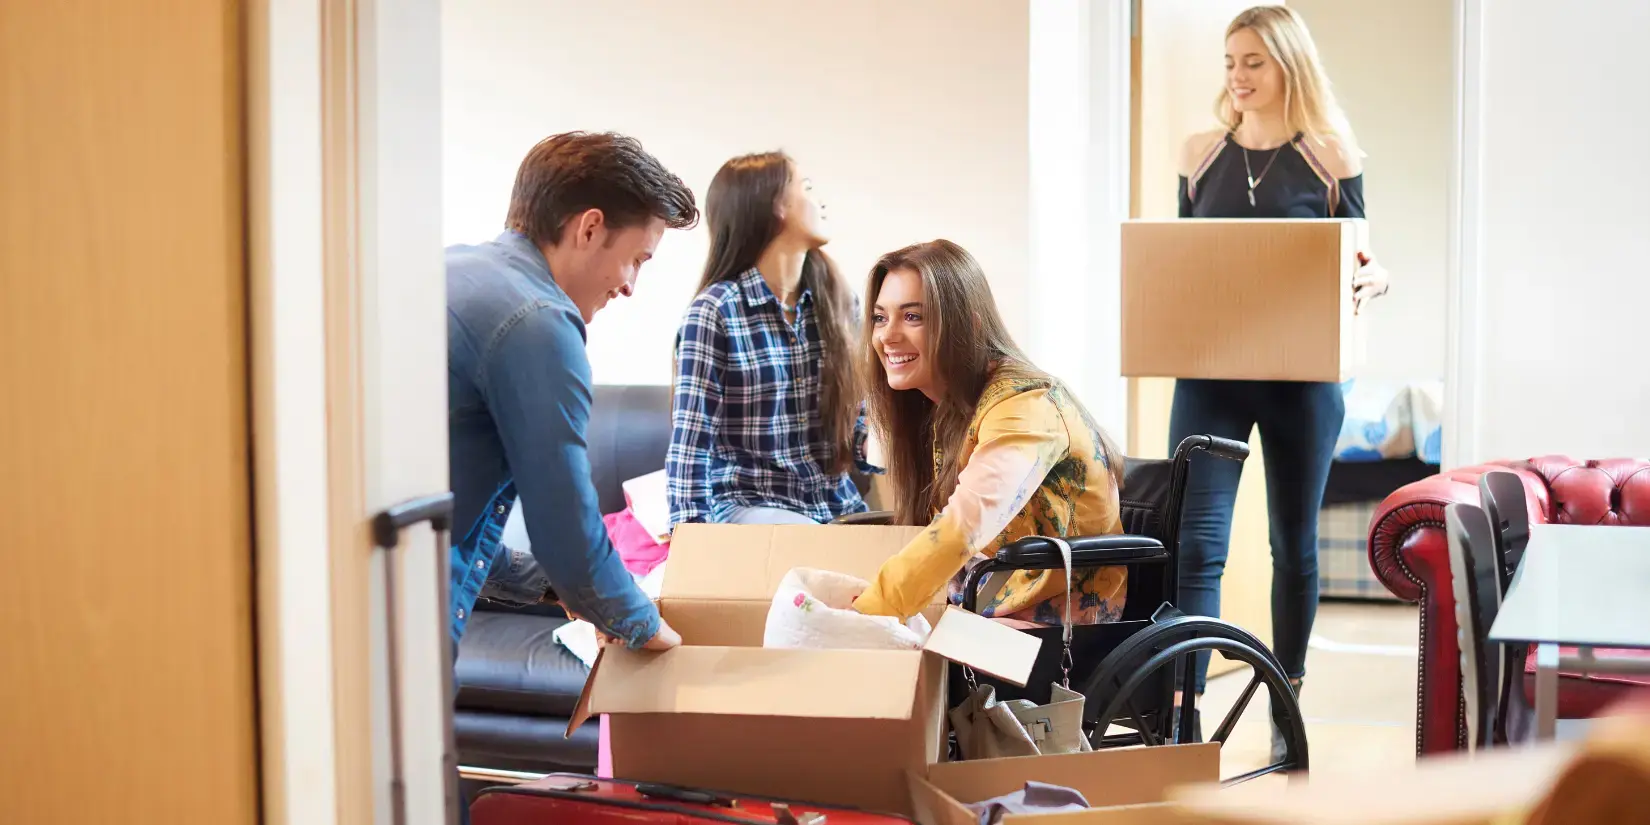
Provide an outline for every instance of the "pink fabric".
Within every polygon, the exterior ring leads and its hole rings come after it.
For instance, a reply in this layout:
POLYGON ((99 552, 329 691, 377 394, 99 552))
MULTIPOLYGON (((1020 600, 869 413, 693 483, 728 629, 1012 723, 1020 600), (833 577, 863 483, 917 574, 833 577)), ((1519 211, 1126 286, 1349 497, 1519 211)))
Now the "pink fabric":
POLYGON ((598 763, 596 773, 597 778, 609 779, 613 778, 611 755, 609 724, 608 714, 601 714, 599 720, 598 763))
POLYGON ((627 569, 635 576, 645 576, 666 559, 668 552, 668 545, 658 543, 634 516, 628 506, 625 510, 604 516, 604 522, 611 541, 627 569))
MULTIPOLYGON (((604 523, 615 549, 628 571, 637 576, 645 576, 661 564, 668 556, 668 544, 660 544, 636 519, 628 506, 624 511, 604 516, 604 523)), ((609 717, 603 713, 599 718, 597 778, 613 779, 609 717)))

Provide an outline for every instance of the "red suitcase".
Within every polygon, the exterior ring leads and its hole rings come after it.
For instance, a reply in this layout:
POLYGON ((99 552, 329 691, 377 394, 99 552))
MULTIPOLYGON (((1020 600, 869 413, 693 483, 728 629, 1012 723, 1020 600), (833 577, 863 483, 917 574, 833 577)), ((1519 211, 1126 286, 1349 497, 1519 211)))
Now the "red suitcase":
POLYGON ((913 825, 908 818, 812 804, 591 777, 577 774, 551 774, 541 779, 520 785, 489 787, 478 793, 470 808, 471 825, 600 825, 604 823, 695 825, 706 823, 735 823, 739 825, 913 825))

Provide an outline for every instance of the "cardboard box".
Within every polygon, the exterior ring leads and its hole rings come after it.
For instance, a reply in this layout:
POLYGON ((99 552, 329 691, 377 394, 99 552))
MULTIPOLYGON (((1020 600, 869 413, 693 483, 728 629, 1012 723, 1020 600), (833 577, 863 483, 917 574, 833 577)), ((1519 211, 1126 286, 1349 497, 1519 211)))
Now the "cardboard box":
POLYGON ((661 614, 683 636, 684 645, 662 654, 605 647, 590 675, 570 730, 593 714, 608 714, 613 773, 622 778, 858 807, 881 812, 910 813, 905 774, 945 758, 946 660, 963 662, 1007 681, 1025 683, 1040 646, 1039 639, 937 601, 925 613, 935 625, 925 651, 763 649, 766 616, 782 576, 796 566, 828 569, 869 579, 921 529, 865 526, 745 526, 696 524, 677 527, 659 596, 661 614))
POLYGON ((925 774, 912 773, 908 777, 916 820, 923 825, 975 825, 979 819, 964 806, 1018 791, 1030 780, 1079 790, 1092 808, 1083 812, 1007 815, 1003 825, 1158 825, 1179 821, 1169 799, 1172 788, 1219 783, 1219 744, 1205 744, 1117 748, 1078 754, 954 762, 932 765, 925 774))
POLYGON ((1426 758, 1404 767, 1381 771, 1340 774, 1315 773, 1308 782, 1276 784, 1247 783, 1218 791, 1201 788, 1178 789, 1170 795, 1183 825, 1499 825, 1523 821, 1522 815, 1542 799, 1576 751, 1575 745, 1562 743, 1426 758))
POLYGON ((1122 227, 1122 373, 1129 377, 1194 378, 1341 382, 1350 377, 1365 361, 1364 320, 1354 315, 1351 287, 1366 226, 1362 220, 1185 219, 1128 221, 1122 227))

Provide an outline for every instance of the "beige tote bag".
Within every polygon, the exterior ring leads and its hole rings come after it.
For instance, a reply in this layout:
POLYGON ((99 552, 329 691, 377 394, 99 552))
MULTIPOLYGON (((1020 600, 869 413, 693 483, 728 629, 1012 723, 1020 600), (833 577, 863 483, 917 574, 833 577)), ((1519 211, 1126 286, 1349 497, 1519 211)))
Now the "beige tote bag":
POLYGON ((1084 696, 1069 687, 1072 636, 1071 605, 1072 555, 1070 545, 1062 538, 1051 538, 1063 556, 1067 585, 1062 640, 1062 681, 1052 686, 1051 702, 1041 705, 1022 699, 999 702, 992 687, 978 685, 972 671, 965 667, 965 676, 971 688, 971 694, 949 714, 963 758, 967 760, 1086 752, 1093 749, 1083 730, 1084 696))

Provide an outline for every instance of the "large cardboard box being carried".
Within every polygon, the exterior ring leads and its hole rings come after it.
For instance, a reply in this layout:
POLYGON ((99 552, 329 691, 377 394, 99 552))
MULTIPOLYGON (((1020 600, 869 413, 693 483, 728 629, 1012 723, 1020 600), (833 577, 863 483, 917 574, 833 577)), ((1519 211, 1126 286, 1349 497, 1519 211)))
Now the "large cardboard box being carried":
POLYGON ((1122 227, 1122 374, 1131 377, 1189 378, 1342 382, 1365 361, 1364 320, 1353 312, 1352 287, 1366 223, 1348 219, 1129 220, 1122 227))
POLYGON ((619 778, 842 805, 895 813, 910 813, 905 774, 945 758, 946 660, 961 662, 1003 679, 1024 684, 1041 643, 1034 637, 936 601, 924 612, 935 625, 925 651, 875 650, 791 650, 762 648, 766 616, 783 575, 796 566, 828 569, 868 580, 921 529, 861 526, 747 526, 687 524, 676 529, 660 592, 660 614, 683 636, 684 646, 659 654, 606 646, 592 671, 569 730, 596 714, 608 714, 613 772, 619 778))
POLYGON ((1119 748, 1076 754, 955 762, 932 765, 924 776, 913 772, 909 777, 916 817, 921 825, 975 825, 980 819, 965 807, 1020 790, 1030 780, 1080 791, 1091 808, 1085 811, 1006 815, 1003 825, 1166 825, 1180 821, 1169 800, 1173 790, 1186 786, 1217 786, 1220 778, 1220 746, 1216 743, 1119 748))

